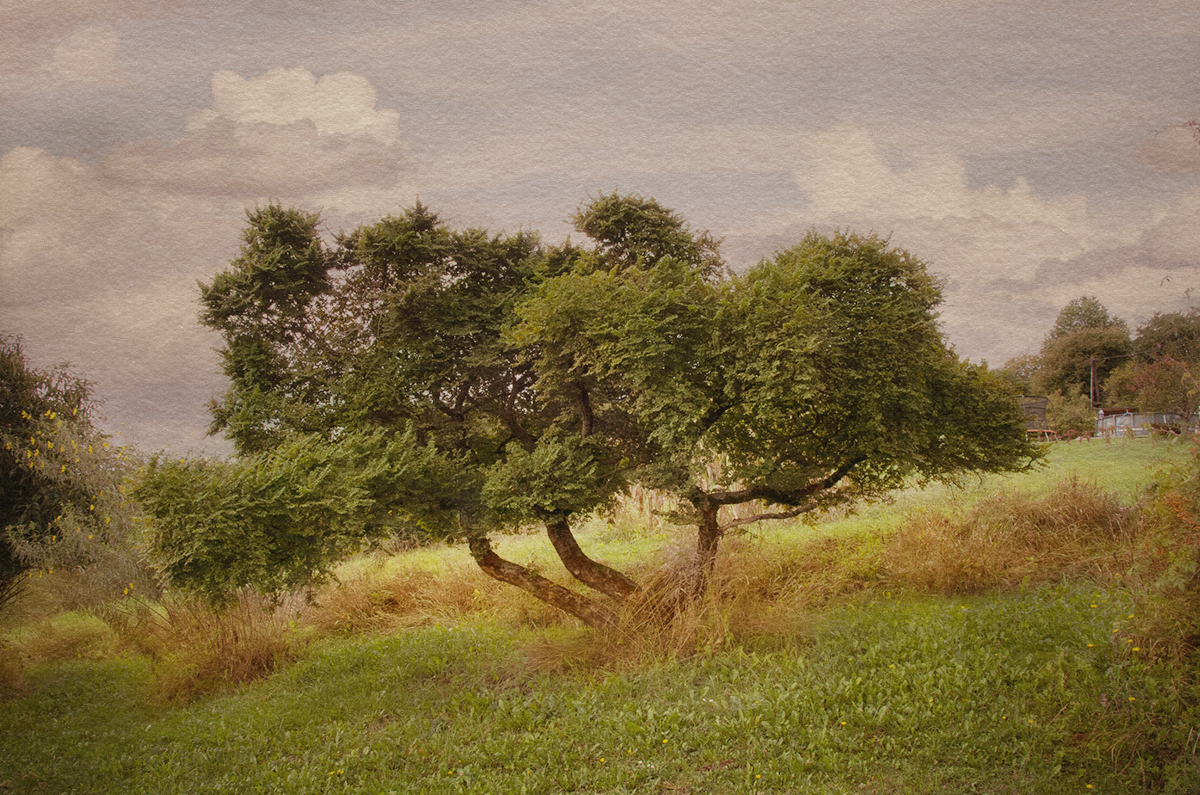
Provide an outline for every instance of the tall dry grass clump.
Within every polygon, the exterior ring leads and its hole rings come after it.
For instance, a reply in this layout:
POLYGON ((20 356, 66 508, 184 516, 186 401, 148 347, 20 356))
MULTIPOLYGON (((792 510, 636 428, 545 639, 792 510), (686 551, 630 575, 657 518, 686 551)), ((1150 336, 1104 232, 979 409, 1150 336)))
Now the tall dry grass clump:
POLYGON ((384 632, 439 623, 449 623, 469 617, 483 617, 516 626, 548 626, 566 621, 557 610, 521 591, 486 577, 473 565, 449 565, 437 572, 420 569, 368 568, 352 575, 345 575, 336 583, 321 590, 311 604, 302 611, 301 620, 323 634, 342 632, 384 632))
MULTIPOLYGON (((1162 659, 1182 660, 1195 655, 1200 649, 1200 461, 1193 460, 1191 464, 1163 477, 1147 517, 1147 532, 1137 547, 1137 560, 1130 577, 1137 605, 1136 618, 1128 628, 1151 657, 1162 659)), ((1199 447, 1192 456, 1200 455, 1199 447)))
POLYGON ((736 645, 771 646, 794 643, 810 634, 814 607, 840 594, 860 592, 876 579, 878 542, 873 539, 854 540, 818 539, 798 544, 764 542, 753 538, 727 537, 702 594, 698 595, 698 558, 690 538, 666 547, 661 565, 639 578, 639 591, 618 607, 619 624, 604 632, 540 638, 530 649, 530 664, 541 669, 586 668, 622 669, 639 667, 653 661, 679 659, 736 645))
POLYGON ((1140 511, 1123 504, 1116 495, 1074 478, 1062 481, 1052 493, 1038 499, 1013 491, 1002 491, 983 499, 958 518, 930 510, 917 515, 885 540, 882 551, 882 574, 888 581, 907 588, 946 595, 974 593, 993 588, 1011 587, 1027 581, 1044 581, 1069 576, 1109 577, 1127 570, 1133 559, 1135 541, 1145 528, 1140 511))
POLYGON ((264 678, 281 665, 293 659, 303 638, 295 622, 285 616, 296 615, 298 604, 273 605, 268 599, 246 591, 224 609, 215 609, 202 602, 189 599, 168 599, 159 604, 130 600, 109 610, 106 619, 127 647, 154 659, 157 695, 165 700, 186 702, 239 685, 264 678))
POLYGON ((874 589, 899 587, 924 594, 961 595, 1071 577, 1111 578, 1124 575, 1133 567, 1148 536, 1145 512, 1123 503, 1117 495, 1076 479, 1067 479, 1042 498, 1015 492, 997 492, 957 515, 945 513, 945 508, 923 510, 891 533, 862 532, 849 536, 770 541, 736 536, 726 538, 703 597, 695 598, 695 556, 687 540, 665 550, 663 564, 640 580, 641 590, 622 607, 620 625, 613 631, 590 637, 543 641, 534 652, 535 663, 545 667, 580 666, 618 667, 652 658, 680 657, 733 644, 772 645, 795 642, 808 633, 815 608, 841 597, 874 589))

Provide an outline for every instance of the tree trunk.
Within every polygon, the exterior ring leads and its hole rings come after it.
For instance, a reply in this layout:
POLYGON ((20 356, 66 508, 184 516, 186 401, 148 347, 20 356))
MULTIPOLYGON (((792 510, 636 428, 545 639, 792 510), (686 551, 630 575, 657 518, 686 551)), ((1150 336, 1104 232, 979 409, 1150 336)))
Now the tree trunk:
POLYGON ((576 579, 588 586, 606 595, 618 600, 622 600, 639 590, 637 585, 622 573, 591 559, 581 550, 565 518, 546 522, 547 534, 563 564, 576 579))
POLYGON ((541 576, 524 567, 501 558, 494 552, 488 538, 473 538, 469 540, 470 552, 481 569, 492 578, 518 587, 539 599, 578 618, 590 627, 601 628, 615 625, 617 617, 612 611, 541 576))
POLYGON ((718 522, 718 515, 721 505, 705 493, 702 497, 695 498, 691 501, 700 513, 697 542, 698 566, 695 588, 695 596, 701 596, 705 591, 714 566, 718 548, 723 532, 718 522))

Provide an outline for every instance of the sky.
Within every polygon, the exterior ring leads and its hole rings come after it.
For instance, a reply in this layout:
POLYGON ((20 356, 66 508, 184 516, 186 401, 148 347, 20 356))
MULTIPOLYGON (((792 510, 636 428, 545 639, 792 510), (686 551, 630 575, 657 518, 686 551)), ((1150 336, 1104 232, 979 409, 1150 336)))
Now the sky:
POLYGON ((1094 296, 1135 329, 1157 312, 1188 310, 1200 279, 1200 6, 1191 0, 822 0, 786 2, 455 0, 0 0, 0 333, 19 336, 27 357, 39 368, 65 362, 92 381, 109 431, 140 450, 226 454, 228 442, 207 435, 207 402, 226 388, 219 367, 220 338, 199 326, 198 282, 208 282, 238 254, 246 209, 273 201, 320 213, 328 236, 401 211, 419 199, 455 228, 534 229, 551 243, 573 234, 568 219, 590 197, 614 191, 652 197, 720 239, 728 264, 741 269, 801 240, 808 230, 877 233, 921 259, 945 282, 942 329, 960 356, 997 367, 1017 355, 1036 352, 1060 309, 1075 297, 1094 296))

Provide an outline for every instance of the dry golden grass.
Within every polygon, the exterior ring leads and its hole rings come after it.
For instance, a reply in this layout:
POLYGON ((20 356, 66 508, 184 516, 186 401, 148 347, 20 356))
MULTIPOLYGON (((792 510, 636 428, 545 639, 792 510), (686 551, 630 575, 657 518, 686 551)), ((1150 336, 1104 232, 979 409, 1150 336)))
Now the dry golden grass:
POLYGON ((1123 504, 1114 494, 1070 478, 1045 497, 1034 499, 1016 492, 1000 492, 980 501, 960 518, 929 510, 916 516, 883 542, 881 575, 890 582, 913 590, 948 595, 974 593, 989 589, 1012 587, 1024 581, 1045 581, 1074 575, 1107 578, 1126 570, 1132 563, 1136 538, 1145 531, 1140 512, 1123 504))
POLYGON ((452 622, 471 616, 483 616, 513 626, 548 626, 565 620, 556 610, 523 592, 489 578, 472 564, 462 563, 434 572, 421 569, 367 568, 322 590, 301 614, 301 620, 323 634, 339 632, 389 632, 409 627, 452 622))
POLYGON ((198 601, 174 599, 156 605, 130 600, 108 612, 105 619, 115 628, 125 648, 150 656, 155 662, 157 695, 164 700, 184 702, 240 684, 261 679, 295 656, 304 636, 286 616, 296 614, 298 602, 285 603, 277 611, 267 599, 248 593, 244 593, 226 609, 215 610, 198 601))
POLYGON ((665 548, 662 564, 639 578, 640 591, 618 607, 619 624, 603 632, 540 639, 529 649, 530 664, 539 669, 588 668, 620 669, 640 666, 654 660, 682 658, 734 644, 759 643, 769 638, 791 642, 807 633, 813 604, 837 594, 861 589, 855 568, 842 565, 834 572, 822 566, 841 544, 827 540, 792 548, 734 537, 725 540, 703 595, 697 598, 696 551, 685 541, 665 548))
POLYGON ((582 638, 541 640, 531 652, 534 664, 548 668, 588 666, 619 667, 652 658, 684 656, 730 644, 793 642, 807 633, 815 609, 828 601, 872 589, 901 589, 919 593, 962 595, 1073 576, 1105 580, 1126 574, 1144 550, 1149 531, 1143 513, 1122 503, 1114 494, 1070 478, 1039 499, 1015 492, 997 492, 956 517, 933 509, 917 512, 896 530, 885 534, 864 531, 850 536, 767 541, 735 537, 725 538, 705 596, 694 600, 695 556, 684 543, 666 548, 662 565, 641 578, 641 591, 622 606, 620 626, 613 632, 582 638))

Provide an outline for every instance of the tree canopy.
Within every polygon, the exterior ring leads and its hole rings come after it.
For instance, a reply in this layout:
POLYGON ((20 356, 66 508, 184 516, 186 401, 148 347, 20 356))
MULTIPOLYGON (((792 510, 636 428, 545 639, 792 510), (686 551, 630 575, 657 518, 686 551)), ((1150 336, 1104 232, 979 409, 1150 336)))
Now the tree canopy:
POLYGON ((1123 320, 1110 316, 1107 309, 1094 297, 1081 297, 1072 301, 1060 311, 1057 321, 1042 346, 1040 369, 1033 380, 1033 389, 1042 392, 1066 391, 1073 387, 1088 395, 1094 404, 1101 400, 1100 390, 1104 380, 1132 354, 1132 343, 1128 326, 1123 320))
POLYGON ((316 581, 338 555, 382 532, 465 541, 481 569, 598 626, 616 620, 611 606, 638 590, 631 578, 587 556, 572 533, 571 523, 637 484, 674 493, 697 528, 697 588, 733 522, 720 513, 724 506, 753 502, 767 507, 749 521, 792 516, 850 500, 879 496, 911 479, 952 479, 966 472, 1018 470, 1039 452, 1026 439, 1013 392, 993 373, 957 359, 936 325, 941 288, 921 261, 875 237, 815 235, 736 276, 723 265, 716 242, 650 198, 610 194, 590 201, 573 218, 592 246, 546 246, 534 234, 490 235, 480 230, 452 231, 423 205, 324 243, 315 216, 274 206, 250 212, 242 255, 203 289, 204 322, 223 333, 230 390, 213 406, 214 428, 231 436, 242 458, 231 463, 152 467, 143 487, 163 557, 176 575, 221 588, 249 584, 279 588, 316 581), (496 554, 490 537, 529 524, 541 524, 568 572, 601 598, 575 592, 496 554), (238 546, 204 525, 202 493, 226 494, 227 530, 260 550, 286 551, 278 562, 265 553, 240 568, 229 564, 238 546))
MULTIPOLYGON (((15 593, 23 576, 32 569, 68 564, 82 572, 111 552, 104 547, 128 529, 128 516, 120 485, 133 466, 122 451, 114 449, 94 424, 97 408, 89 383, 64 365, 39 370, 28 362, 19 339, 0 335, 0 606, 15 593)), ((131 576, 127 566, 108 566, 121 579, 131 576)))
POLYGON ((1114 401, 1150 412, 1173 413, 1185 418, 1190 417, 1200 408, 1200 392, 1194 374, 1200 366, 1200 313, 1193 309, 1187 313, 1157 313, 1138 329, 1132 344, 1133 355, 1112 372, 1104 385, 1114 401))
POLYGON ((1106 307, 1094 296, 1083 296, 1069 302, 1060 312, 1048 336, 1048 341, 1055 341, 1086 330, 1115 329, 1122 331, 1128 337, 1129 329, 1125 321, 1110 315, 1106 307))

